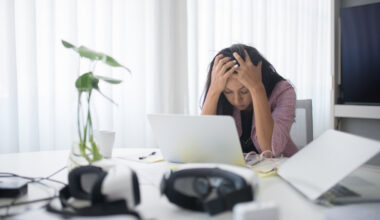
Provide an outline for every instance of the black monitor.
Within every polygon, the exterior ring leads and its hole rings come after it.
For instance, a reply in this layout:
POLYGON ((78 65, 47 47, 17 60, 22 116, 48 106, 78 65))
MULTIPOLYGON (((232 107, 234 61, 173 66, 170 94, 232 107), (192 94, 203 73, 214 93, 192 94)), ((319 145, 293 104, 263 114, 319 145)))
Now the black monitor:
POLYGON ((350 104, 380 105, 380 3, 354 7, 342 8, 340 12, 341 20, 341 99, 343 103, 350 104))

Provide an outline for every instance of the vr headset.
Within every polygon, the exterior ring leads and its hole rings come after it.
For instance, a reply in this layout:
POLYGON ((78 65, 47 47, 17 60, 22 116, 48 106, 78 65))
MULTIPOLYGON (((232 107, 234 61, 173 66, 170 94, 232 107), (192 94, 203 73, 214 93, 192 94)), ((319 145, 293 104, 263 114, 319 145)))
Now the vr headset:
POLYGON ((100 216, 120 214, 128 214, 133 215, 140 219, 138 213, 133 211, 134 207, 140 203, 140 194, 138 178, 135 172, 127 166, 119 164, 118 165, 109 161, 101 161, 101 163, 95 163, 95 166, 80 166, 70 171, 68 177, 68 185, 61 189, 59 193, 59 198, 63 209, 61 210, 54 208, 50 203, 47 207, 47 210, 54 213, 63 215, 67 217, 76 216, 100 216), (78 207, 69 202, 70 197, 71 198, 88 201, 91 206, 83 207, 78 207))
POLYGON ((247 168, 240 167, 221 164, 188 164, 173 172, 171 171, 166 173, 161 180, 161 193, 166 195, 169 201, 183 208, 197 211, 208 212, 211 216, 232 209, 234 205, 241 202, 252 201, 254 200, 254 193, 258 183, 257 177, 253 171, 247 168))

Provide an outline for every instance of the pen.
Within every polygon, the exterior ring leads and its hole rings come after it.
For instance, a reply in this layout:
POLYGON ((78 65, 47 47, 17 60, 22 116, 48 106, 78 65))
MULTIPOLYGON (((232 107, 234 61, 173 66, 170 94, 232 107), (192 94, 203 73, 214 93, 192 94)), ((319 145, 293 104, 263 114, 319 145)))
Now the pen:
POLYGON ((150 153, 149 154, 144 156, 141 156, 137 159, 142 160, 147 158, 147 157, 155 155, 157 153, 154 151, 150 153))

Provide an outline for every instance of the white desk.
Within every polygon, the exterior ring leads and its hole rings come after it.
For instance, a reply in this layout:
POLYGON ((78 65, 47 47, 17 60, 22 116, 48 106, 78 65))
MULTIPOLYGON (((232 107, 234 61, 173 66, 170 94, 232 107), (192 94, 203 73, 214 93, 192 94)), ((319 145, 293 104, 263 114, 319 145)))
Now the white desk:
MULTIPOLYGON (((232 212, 228 212, 212 217, 204 213, 190 211, 182 209, 168 202, 165 196, 161 196, 159 190, 159 185, 162 175, 167 169, 166 162, 150 163, 137 162, 138 156, 145 155, 157 149, 139 148, 130 148, 128 149, 115 149, 113 155, 115 159, 123 161, 132 167, 137 172, 140 184, 141 198, 141 204, 136 208, 144 219, 232 219, 232 212)), ((328 208, 314 204, 309 201, 278 177, 260 178, 259 190, 256 201, 274 201, 279 205, 280 211, 280 219, 285 220, 303 219, 314 220, 324 219, 324 211, 328 208)), ((30 177, 46 177, 66 165, 68 156, 68 151, 47 151, 43 152, 34 152, 28 153, 6 154, 0 155, 0 172, 10 172, 30 177)), ((17 217, 21 219, 61 219, 57 216, 46 212, 42 209, 33 210, 17 217)), ((64 170, 52 178, 67 182, 67 170, 64 170)), ((39 193, 31 193, 28 199, 36 199, 47 195, 38 195, 39 193)), ((59 188, 60 185, 53 184, 59 188)), ((44 203, 39 203, 40 206, 44 203)))

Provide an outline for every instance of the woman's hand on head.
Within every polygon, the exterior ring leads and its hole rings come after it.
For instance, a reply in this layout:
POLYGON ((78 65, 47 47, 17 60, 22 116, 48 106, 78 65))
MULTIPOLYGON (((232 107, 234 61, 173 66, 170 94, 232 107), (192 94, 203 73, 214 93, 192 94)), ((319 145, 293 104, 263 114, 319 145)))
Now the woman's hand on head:
POLYGON ((244 86, 250 90, 254 89, 258 86, 262 85, 262 61, 259 61, 258 65, 256 66, 253 64, 246 50, 244 50, 245 54, 245 61, 242 59, 238 53, 234 52, 233 55, 240 65, 237 69, 237 74, 235 74, 231 77, 238 79, 244 86))
POLYGON ((235 72, 237 68, 235 60, 231 60, 231 58, 229 57, 224 57, 222 56, 224 55, 220 54, 215 58, 214 63, 212 69, 211 83, 210 88, 211 89, 219 93, 220 93, 225 89, 226 83, 229 77, 235 72))

